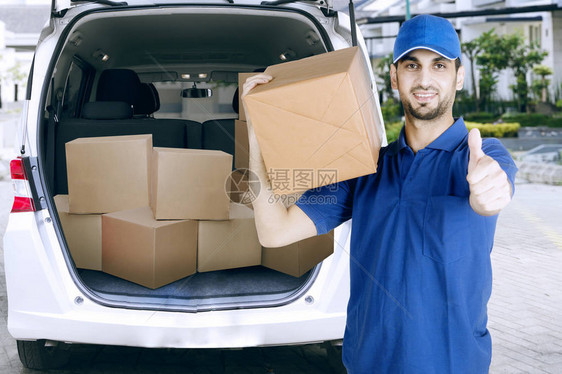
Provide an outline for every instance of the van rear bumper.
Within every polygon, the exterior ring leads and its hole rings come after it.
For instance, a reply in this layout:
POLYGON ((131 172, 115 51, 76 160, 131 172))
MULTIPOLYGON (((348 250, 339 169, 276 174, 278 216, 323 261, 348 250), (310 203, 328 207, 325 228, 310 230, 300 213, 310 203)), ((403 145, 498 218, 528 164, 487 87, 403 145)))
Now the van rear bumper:
POLYGON ((76 311, 62 315, 55 315, 10 311, 8 325, 9 333, 18 340, 41 339, 76 343, 131 346, 153 348, 229 348, 300 344, 342 339, 345 325, 345 314, 327 314, 316 311, 307 312, 267 311, 206 312, 188 315, 180 313, 161 312, 151 313, 110 313, 99 314, 76 311))
POLYGON ((44 339, 74 343, 175 348, 230 348, 310 343, 331 340, 342 339, 345 327, 345 312, 349 287, 348 273, 338 257, 346 256, 346 250, 338 251, 325 261, 314 283, 307 292, 290 304, 276 307, 198 312, 196 313, 131 309, 102 305, 87 297, 72 279, 47 210, 38 212, 11 214, 4 238, 4 249, 8 303, 8 330, 15 339, 24 340, 44 339))

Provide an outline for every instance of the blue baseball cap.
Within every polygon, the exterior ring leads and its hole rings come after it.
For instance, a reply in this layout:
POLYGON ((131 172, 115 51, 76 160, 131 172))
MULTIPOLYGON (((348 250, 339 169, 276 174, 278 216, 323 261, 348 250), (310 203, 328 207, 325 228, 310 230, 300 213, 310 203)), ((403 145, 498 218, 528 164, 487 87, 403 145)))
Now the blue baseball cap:
POLYGON ((450 60, 454 60, 461 57, 461 49, 458 36, 454 28, 450 22, 443 18, 425 14, 416 16, 403 23, 399 31, 394 45, 393 58, 393 63, 395 63, 410 51, 417 49, 424 49, 432 51, 450 60))

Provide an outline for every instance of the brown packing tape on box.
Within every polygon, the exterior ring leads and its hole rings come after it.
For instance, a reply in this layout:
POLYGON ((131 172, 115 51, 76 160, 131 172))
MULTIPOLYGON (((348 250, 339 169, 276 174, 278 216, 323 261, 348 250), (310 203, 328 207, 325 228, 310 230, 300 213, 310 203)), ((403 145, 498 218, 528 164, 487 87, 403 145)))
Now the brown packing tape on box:
POLYGON ((301 276, 333 253, 334 249, 334 242, 333 231, 326 234, 305 239, 287 246, 276 248, 262 248, 262 265, 269 268, 297 277, 301 276))
POLYGON ((357 177, 375 172, 381 140, 382 119, 377 98, 373 94, 369 72, 365 59, 357 46, 269 67, 264 72, 274 77, 271 82, 255 87, 244 99, 244 104, 251 119, 271 181, 274 192, 278 194, 287 194, 357 177))
POLYGON ((242 121, 246 121, 246 115, 244 109, 244 104, 242 100, 241 101, 241 97, 243 90, 243 86, 247 79, 252 76, 256 75, 261 73, 255 73, 251 72, 253 73, 238 73, 238 82, 239 86, 238 90, 239 110, 239 120, 242 121))
POLYGON ((160 287, 195 273, 196 269, 197 247, 197 228, 198 222, 194 220, 179 220, 159 221, 155 220, 149 207, 134 209, 102 215, 102 270, 107 273, 153 289, 160 287))
POLYGON ((101 224, 102 216, 98 214, 69 214, 68 195, 55 195, 54 199, 65 238, 74 262, 77 268, 96 270, 102 270, 102 239, 101 224))
POLYGON ((244 206, 238 204, 232 203, 230 209, 230 219, 225 221, 199 221, 198 246, 198 271, 203 272, 251 266, 261 265, 261 246, 258 239, 254 218, 252 210, 244 206))
POLYGON ((149 175, 152 150, 152 135, 142 135, 81 138, 66 143, 66 150, 69 197, 69 209, 71 213, 83 214, 112 212, 145 206, 149 205, 149 192, 150 186, 149 175))
POLYGON ((225 184, 230 174, 232 166, 232 156, 222 151, 210 150, 166 148, 154 147, 153 156, 151 201, 154 217, 158 219, 212 219, 221 220, 228 219, 229 197, 225 188, 225 184))

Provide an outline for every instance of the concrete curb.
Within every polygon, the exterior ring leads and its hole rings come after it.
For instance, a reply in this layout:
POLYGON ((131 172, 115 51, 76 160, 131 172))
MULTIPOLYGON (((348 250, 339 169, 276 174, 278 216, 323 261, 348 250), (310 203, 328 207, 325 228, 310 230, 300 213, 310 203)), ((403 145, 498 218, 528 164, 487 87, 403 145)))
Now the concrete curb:
POLYGON ((517 177, 528 180, 529 182, 540 183, 555 185, 562 185, 562 165, 516 161, 516 164, 519 170, 517 177))

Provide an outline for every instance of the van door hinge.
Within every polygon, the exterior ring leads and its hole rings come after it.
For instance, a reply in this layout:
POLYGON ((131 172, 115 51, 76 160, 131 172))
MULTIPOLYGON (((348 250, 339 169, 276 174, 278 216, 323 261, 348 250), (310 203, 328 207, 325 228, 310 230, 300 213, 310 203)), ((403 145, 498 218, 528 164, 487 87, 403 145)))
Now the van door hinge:
POLYGON ((30 187, 31 193, 36 210, 42 210, 47 208, 46 200, 44 194, 44 189, 41 187, 39 170, 38 161, 37 157, 23 157, 22 159, 26 172, 27 177, 30 187))

